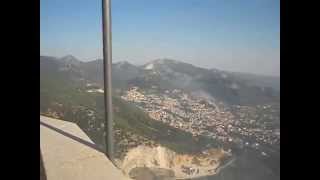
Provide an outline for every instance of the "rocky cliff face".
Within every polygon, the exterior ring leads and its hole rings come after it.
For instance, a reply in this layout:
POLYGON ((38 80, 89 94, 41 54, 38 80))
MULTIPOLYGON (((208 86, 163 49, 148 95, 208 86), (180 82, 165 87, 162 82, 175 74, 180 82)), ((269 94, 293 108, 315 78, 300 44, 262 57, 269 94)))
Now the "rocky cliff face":
POLYGON ((146 167, 150 169, 166 169, 174 172, 174 178, 186 178, 197 177, 215 174, 216 169, 220 166, 222 160, 230 155, 230 154, 221 149, 210 149, 206 151, 196 154, 179 154, 164 147, 160 146, 154 147, 142 146, 138 146, 138 147, 131 149, 126 155, 121 165, 120 165, 125 174, 130 175, 131 171, 140 168, 146 167))

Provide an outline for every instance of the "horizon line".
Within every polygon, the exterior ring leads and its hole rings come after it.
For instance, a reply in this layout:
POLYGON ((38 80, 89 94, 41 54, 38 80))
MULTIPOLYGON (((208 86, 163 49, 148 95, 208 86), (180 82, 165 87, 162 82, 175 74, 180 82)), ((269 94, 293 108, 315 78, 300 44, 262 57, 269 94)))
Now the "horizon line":
MULTIPOLYGON (((255 75, 269 77, 280 78, 280 73, 279 75, 275 75, 259 73, 248 72, 240 71, 227 70, 222 68, 215 68, 217 67, 212 68, 208 68, 199 66, 186 62, 183 61, 170 58, 154 58, 156 59, 146 61, 142 64, 137 64, 130 62, 127 60, 119 60, 116 62, 112 62, 113 64, 115 63, 126 62, 132 65, 137 66, 143 66, 151 62, 158 60, 171 60, 176 61, 182 63, 191 65, 195 67, 204 69, 209 70, 217 70, 226 72, 231 73, 236 73, 250 75, 255 75)), ((96 61, 103 60, 103 58, 97 58, 92 60, 86 61, 82 60, 71 54, 68 54, 60 57, 49 55, 41 55, 40 53, 40 56, 47 57, 49 57, 57 59, 61 59, 65 57, 71 56, 73 57, 77 60, 81 62, 86 63, 96 61)))

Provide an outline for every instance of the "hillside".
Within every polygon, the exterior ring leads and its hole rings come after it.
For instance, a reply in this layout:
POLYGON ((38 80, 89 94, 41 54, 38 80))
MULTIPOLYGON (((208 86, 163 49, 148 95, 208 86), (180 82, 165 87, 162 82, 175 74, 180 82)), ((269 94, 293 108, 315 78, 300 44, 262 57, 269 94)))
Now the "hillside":
MULTIPOLYGON (((104 123, 104 114, 103 93, 88 93, 86 83, 89 81, 81 75, 80 70, 78 74, 73 74, 74 70, 64 71, 64 64, 60 64, 56 59, 49 58, 48 63, 46 63, 42 60, 40 60, 41 64, 40 93, 40 112, 43 114, 75 122, 83 129, 87 132, 90 137, 98 144, 102 144, 102 130, 101 123, 104 123)), ((169 126, 157 121, 151 120, 150 117, 134 105, 126 102, 117 97, 113 97, 114 113, 114 120, 116 129, 132 132, 136 134, 157 142, 165 146, 178 152, 197 152, 206 145, 210 144, 214 145, 215 144, 208 139, 203 137, 193 138, 191 134, 169 126)))
MULTIPOLYGON (((279 78, 275 77, 271 77, 241 73, 228 72, 214 69, 206 69, 197 67, 190 64, 168 59, 158 59, 141 66, 136 66, 126 62, 122 62, 114 63, 112 67, 112 75, 113 87, 117 89, 124 90, 128 89, 129 87, 136 86, 146 89, 150 89, 153 85, 159 87, 162 89, 184 89, 193 92, 203 91, 214 98, 229 104, 240 105, 251 105, 267 103, 279 101, 280 97, 279 88, 279 78)), ((103 64, 102 60, 96 60, 88 62, 81 62, 74 59, 74 57, 69 57, 68 66, 70 71, 81 76, 85 79, 103 86, 103 64), (69 64, 73 62, 73 66, 69 64)))
MULTIPOLYGON (((214 69, 200 68, 190 64, 168 59, 158 59, 141 66, 136 66, 126 62, 120 62, 112 64, 113 98, 114 126, 114 133, 116 153, 116 164, 121 168, 124 161, 130 168, 129 175, 146 175, 140 171, 146 167, 133 168, 132 163, 150 166, 147 172, 154 174, 166 174, 171 177, 172 171, 157 165, 153 160, 161 158, 163 154, 173 154, 188 165, 189 160, 210 149, 230 151, 233 157, 242 157, 249 148, 257 158, 252 159, 245 157, 244 162, 250 161, 257 164, 256 168, 260 170, 266 168, 272 176, 278 176, 278 166, 280 147, 280 93, 276 86, 277 78, 235 73, 214 69), (154 152, 154 156, 144 159, 135 159, 131 154, 143 154, 147 151, 154 152)), ((40 113, 44 115, 75 122, 81 127, 95 143, 103 148, 104 118, 103 75, 103 64, 102 60, 83 62, 69 55, 61 58, 40 56, 40 113)), ((174 172, 184 177, 196 177, 198 166, 191 165, 182 169, 177 168, 174 172)), ((222 168, 237 174, 245 166, 240 159, 233 162, 231 168, 222 168)), ((220 167, 229 164, 218 160, 216 169, 220 171, 220 167)), ((209 173, 199 172, 206 175, 214 174, 212 168, 209 173)), ((260 177, 263 172, 257 171, 260 177)))

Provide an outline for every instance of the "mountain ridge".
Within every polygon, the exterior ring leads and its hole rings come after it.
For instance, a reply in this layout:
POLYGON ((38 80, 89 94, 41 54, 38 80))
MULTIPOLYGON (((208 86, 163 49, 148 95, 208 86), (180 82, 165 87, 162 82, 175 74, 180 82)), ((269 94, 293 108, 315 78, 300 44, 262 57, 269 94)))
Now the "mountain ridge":
MULTIPOLYGON (((193 64, 182 61, 169 58, 155 58, 157 59, 150 60, 142 64, 138 65, 131 63, 127 60, 116 61, 112 63, 115 64, 123 63, 124 62, 132 65, 138 67, 143 67, 153 62, 161 61, 174 62, 177 64, 186 64, 191 65, 198 68, 215 71, 226 72, 238 74, 252 75, 259 76, 276 78, 280 78, 280 76, 276 75, 270 75, 253 73, 249 72, 235 71, 226 70, 218 68, 207 68, 193 65, 193 64)), ((81 62, 86 63, 91 63, 101 61, 102 63, 103 59, 102 58, 98 58, 93 60, 85 61, 82 60, 75 57, 75 56, 68 54, 70 55, 66 55, 59 58, 54 56, 46 55, 41 55, 39 56, 45 57, 49 57, 58 59, 62 59, 68 57, 72 57, 76 59, 81 62)))
MULTIPOLYGON (((163 90, 168 89, 184 89, 191 92, 196 91, 204 91, 213 97, 228 103, 235 104, 253 104, 274 101, 273 99, 278 99, 280 86, 277 86, 277 81, 263 76, 242 74, 215 69, 208 69, 195 66, 191 64, 178 61, 166 58, 161 59, 157 59, 140 66, 134 65, 126 61, 117 62, 112 64, 112 76, 113 86, 116 88, 127 89, 133 86, 139 86, 145 89, 149 89, 155 86, 163 90)), ((72 75, 81 79, 87 79, 99 84, 103 87, 103 62, 100 58, 93 61, 84 62, 77 59, 73 56, 69 55, 61 58, 57 58, 46 56, 40 56, 40 59, 47 59, 52 62, 58 60, 57 64, 59 64, 61 70, 68 72, 72 75)))

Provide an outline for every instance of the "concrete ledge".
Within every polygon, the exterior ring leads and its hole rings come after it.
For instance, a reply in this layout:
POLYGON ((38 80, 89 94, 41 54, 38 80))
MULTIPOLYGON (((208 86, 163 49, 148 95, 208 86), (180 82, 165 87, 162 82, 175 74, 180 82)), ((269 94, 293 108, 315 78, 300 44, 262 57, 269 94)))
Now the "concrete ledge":
POLYGON ((48 180, 114 180, 130 180, 130 178, 124 176, 121 171, 114 166, 111 162, 94 144, 90 139, 77 125, 73 123, 41 116, 40 117, 40 146, 46 175, 48 180))

